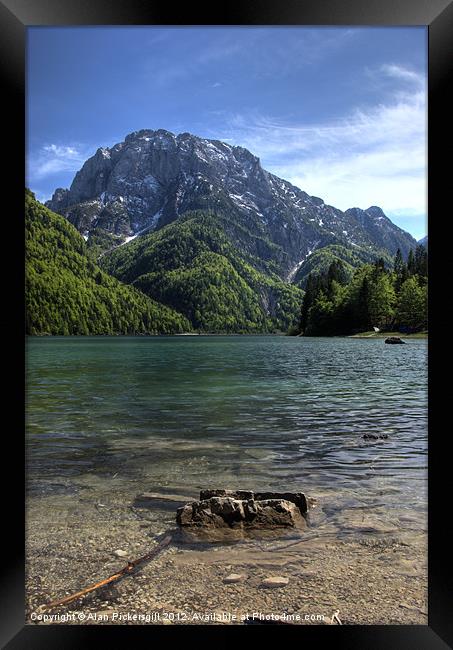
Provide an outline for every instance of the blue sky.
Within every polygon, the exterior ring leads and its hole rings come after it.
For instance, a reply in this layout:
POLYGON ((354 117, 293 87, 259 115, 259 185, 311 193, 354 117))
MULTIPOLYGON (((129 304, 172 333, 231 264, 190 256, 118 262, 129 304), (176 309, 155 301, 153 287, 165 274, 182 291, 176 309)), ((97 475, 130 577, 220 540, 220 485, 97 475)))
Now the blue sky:
POLYGON ((91 27, 61 28, 37 27, 28 29, 27 138, 27 183, 41 201, 50 197, 56 187, 69 187, 76 171, 99 146, 113 146, 133 130, 163 128, 175 133, 186 132, 244 146, 260 157, 263 167, 338 208, 380 206, 396 224, 412 233, 417 239, 426 234, 426 115, 427 39, 425 27, 394 28, 228 27, 91 27))

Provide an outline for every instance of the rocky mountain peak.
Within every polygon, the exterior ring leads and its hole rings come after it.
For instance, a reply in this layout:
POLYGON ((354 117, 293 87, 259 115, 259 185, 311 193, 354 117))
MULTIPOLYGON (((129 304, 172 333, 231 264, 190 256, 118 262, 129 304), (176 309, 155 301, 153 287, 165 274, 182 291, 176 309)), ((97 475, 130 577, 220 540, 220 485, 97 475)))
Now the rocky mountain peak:
POLYGON ((58 188, 46 206, 68 218, 87 239, 94 233, 107 233, 117 238, 119 244, 141 234, 161 228, 189 210, 209 210, 226 214, 236 229, 235 237, 242 237, 241 243, 251 255, 262 257, 270 245, 282 277, 293 277, 294 273, 315 249, 332 244, 369 248, 383 247, 393 254, 397 247, 406 252, 416 241, 392 224, 378 206, 372 206, 365 211, 355 208, 343 212, 263 169, 259 158, 245 148, 217 140, 204 139, 186 132, 176 135, 164 129, 142 129, 128 134, 123 141, 109 148, 99 148, 77 173, 69 190, 58 188))

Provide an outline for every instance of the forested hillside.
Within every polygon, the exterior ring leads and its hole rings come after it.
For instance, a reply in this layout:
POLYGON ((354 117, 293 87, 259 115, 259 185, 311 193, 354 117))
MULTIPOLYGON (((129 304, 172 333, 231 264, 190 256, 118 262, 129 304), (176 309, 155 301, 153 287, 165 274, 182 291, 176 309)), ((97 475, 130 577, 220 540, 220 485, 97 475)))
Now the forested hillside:
POLYGON ((406 262, 398 249, 391 268, 387 268, 383 259, 377 261, 373 264, 365 264, 353 272, 340 260, 333 261, 326 272, 317 274, 310 274, 306 283, 299 324, 292 333, 301 333, 307 336, 323 336, 351 334, 376 328, 387 331, 418 332, 427 329, 427 250, 419 244, 415 250, 410 250, 406 262))
POLYGON ((152 300, 136 289, 123 284, 100 269, 94 260, 90 258, 85 241, 76 229, 64 218, 55 214, 38 202, 30 191, 26 191, 25 204, 26 246, 26 330, 28 334, 49 334, 60 335, 83 334, 141 334, 172 333, 190 330, 190 323, 181 314, 152 300))
POLYGON ((100 263, 105 270, 125 282, 131 283, 149 296, 171 306, 185 315, 197 330, 211 332, 250 332, 285 331, 297 321, 298 307, 303 295, 300 288, 283 282, 272 270, 271 264, 263 273, 255 269, 258 264, 265 270, 265 263, 237 249, 226 233, 229 227, 224 218, 208 211, 193 211, 187 213, 178 220, 147 236, 142 236, 102 257, 100 263))

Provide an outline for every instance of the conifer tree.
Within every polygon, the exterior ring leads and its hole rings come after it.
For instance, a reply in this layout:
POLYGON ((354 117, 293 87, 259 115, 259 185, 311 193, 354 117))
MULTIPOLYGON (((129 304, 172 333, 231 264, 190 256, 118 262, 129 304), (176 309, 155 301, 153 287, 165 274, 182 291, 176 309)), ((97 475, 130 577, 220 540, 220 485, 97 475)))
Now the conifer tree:
POLYGON ((410 276, 414 275, 416 271, 415 262, 414 252, 411 248, 408 255, 407 264, 407 268, 409 277, 410 276))
POLYGON ((397 275, 401 275, 402 270, 403 266, 403 259, 402 254, 400 248, 398 248, 395 255, 394 262, 394 271, 397 275))
POLYGON ((424 246, 418 244, 415 250, 414 261, 415 272, 418 276, 422 277, 426 277, 428 269, 427 268, 427 252, 424 246))

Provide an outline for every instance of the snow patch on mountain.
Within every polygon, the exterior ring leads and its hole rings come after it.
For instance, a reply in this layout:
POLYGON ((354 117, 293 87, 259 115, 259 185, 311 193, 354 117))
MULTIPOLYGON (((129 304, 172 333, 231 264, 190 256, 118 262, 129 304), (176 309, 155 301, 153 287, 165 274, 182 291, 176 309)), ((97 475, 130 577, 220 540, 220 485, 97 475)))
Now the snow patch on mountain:
POLYGON ((127 135, 124 141, 109 148, 103 148, 87 161, 77 173, 69 190, 58 188, 46 206, 63 215, 82 233, 91 233, 99 228, 126 238, 154 229, 177 219, 189 210, 216 210, 237 224, 232 238, 253 257, 274 263, 281 277, 286 277, 289 266, 292 279, 303 263, 302 252, 313 248, 310 242, 319 237, 320 246, 335 244, 387 250, 392 255, 399 247, 405 257, 416 244, 412 237, 394 225, 377 206, 372 206, 365 211, 357 208, 342 211, 325 204, 321 198, 309 195, 301 189, 263 169, 258 158, 244 148, 215 140, 208 140, 186 133, 175 135, 165 130, 144 129, 127 135))
POLYGON ((316 249, 320 242, 319 239, 312 244, 312 248, 309 249, 305 256, 292 267, 286 277, 287 282, 291 283, 298 271, 304 263, 316 249))

